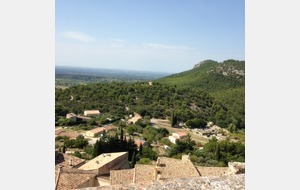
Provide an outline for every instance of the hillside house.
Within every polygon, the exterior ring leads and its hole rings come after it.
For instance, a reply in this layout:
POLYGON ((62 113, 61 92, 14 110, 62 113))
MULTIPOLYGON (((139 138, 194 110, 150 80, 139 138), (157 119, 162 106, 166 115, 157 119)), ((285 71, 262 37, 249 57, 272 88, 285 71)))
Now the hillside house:
POLYGON ((137 146, 138 148, 141 144, 142 146, 146 146, 150 147, 150 143, 147 141, 143 139, 137 139, 136 138, 135 143, 137 146))
POLYGON ((85 160, 74 156, 72 155, 67 154, 58 152, 56 152, 55 157, 55 166, 57 170, 59 168, 57 167, 70 168, 77 168, 84 164, 85 162, 85 160))
POLYGON ((68 113, 67 115, 66 113, 66 118, 71 120, 72 122, 76 122, 77 120, 77 115, 73 113, 68 113))
POLYGON ((138 121, 138 120, 142 118, 141 115, 137 114, 139 113, 134 113, 134 116, 127 120, 127 124, 133 124, 138 121))
POLYGON ((89 131, 88 131, 85 133, 86 137, 91 137, 89 138, 95 137, 99 137, 100 135, 101 134, 106 133, 110 131, 117 130, 117 127, 113 125, 110 125, 102 127, 97 127, 89 131))
POLYGON ((80 167, 79 168, 79 169, 87 171, 91 171, 95 172, 99 177, 99 175, 110 174, 110 171, 113 170, 128 169, 129 167, 128 156, 128 152, 115 152, 113 153, 104 153, 100 155, 89 161, 80 167))
POLYGON ((113 125, 106 125, 108 126, 104 126, 104 128, 106 132, 112 131, 116 131, 118 128, 117 126, 113 125))
POLYGON ((76 139, 80 134, 79 132, 75 131, 68 131, 61 129, 57 129, 59 130, 55 130, 55 137, 59 136, 63 137, 65 136, 70 138, 71 139, 76 139))
POLYGON ((89 131, 87 131, 85 135, 87 136, 85 137, 97 137, 101 135, 99 134, 103 134, 105 131, 104 127, 97 127, 89 131))
POLYGON ((182 159, 177 159, 162 157, 158 157, 156 165, 148 165, 136 164, 133 169, 121 170, 112 170, 110 173, 110 177, 111 185, 121 185, 136 184, 134 183, 141 184, 145 184, 152 183, 153 181, 170 179, 183 178, 188 178, 199 177, 200 173, 190 160, 187 155, 183 155, 182 159))
POLYGON ((174 144, 176 144, 176 141, 177 139, 180 140, 188 136, 185 132, 180 132, 176 133, 172 133, 172 135, 167 138, 174 144))
POLYGON ((96 116, 100 115, 100 111, 98 110, 85 110, 84 112, 84 116, 96 116))
POLYGON ((100 186, 99 185, 97 178, 97 174, 92 172, 79 170, 80 169, 73 169, 75 168, 70 169, 62 168, 58 168, 55 172, 55 190, 73 190, 81 188, 94 187, 100 186))

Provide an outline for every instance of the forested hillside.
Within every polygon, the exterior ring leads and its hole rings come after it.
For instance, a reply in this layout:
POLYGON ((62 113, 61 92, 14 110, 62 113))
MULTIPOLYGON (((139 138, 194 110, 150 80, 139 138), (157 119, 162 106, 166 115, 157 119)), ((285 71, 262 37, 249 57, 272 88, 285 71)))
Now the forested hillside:
POLYGON ((228 115, 233 116, 231 121, 236 119, 234 118, 243 118, 237 121, 232 121, 238 123, 242 122, 244 124, 237 124, 240 125, 244 125, 245 119, 245 61, 241 61, 229 59, 223 62, 218 62, 211 60, 206 60, 199 63, 195 65, 193 69, 183 72, 176 74, 171 75, 157 80, 159 82, 167 84, 171 84, 175 85, 179 87, 190 87, 196 89, 203 90, 208 93, 217 100, 223 105, 227 108, 228 115))
MULTIPOLYGON (((73 112, 77 114, 83 113, 84 109, 98 109, 100 112, 112 115, 112 116, 122 118, 126 115, 136 112, 143 116, 147 116, 158 118, 168 118, 168 119, 176 117, 176 123, 185 122, 196 118, 203 121, 213 121, 221 127, 227 127, 231 123, 235 125, 239 128, 244 128, 244 116, 239 109, 237 110, 227 108, 232 103, 225 104, 221 102, 202 90, 192 87, 177 86, 155 82, 151 85, 146 82, 126 83, 114 82, 103 84, 105 83, 72 86, 66 89, 61 89, 57 88, 55 92, 55 99, 56 103, 55 108, 56 116, 64 116, 68 112, 73 112), (73 98, 71 101, 71 95, 73 98)), ((227 95, 231 95, 230 90, 227 95)))
POLYGON ((178 86, 187 86, 199 88, 207 92, 213 92, 235 88, 245 87, 245 62, 243 61, 231 60, 227 60, 223 62, 219 63, 215 61, 211 60, 205 60, 195 65, 193 69, 183 72, 176 74, 171 75, 157 80, 157 81, 168 84, 175 84, 178 86))

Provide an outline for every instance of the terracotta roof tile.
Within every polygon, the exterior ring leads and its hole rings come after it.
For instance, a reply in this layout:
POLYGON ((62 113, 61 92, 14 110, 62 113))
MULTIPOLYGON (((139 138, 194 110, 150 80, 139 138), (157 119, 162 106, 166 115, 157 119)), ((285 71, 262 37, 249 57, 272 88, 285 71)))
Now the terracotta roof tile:
POLYGON ((56 157, 55 155, 55 165, 58 166, 56 167, 61 166, 65 168, 72 168, 82 164, 86 161, 85 160, 74 156, 72 155, 60 153, 57 153, 56 157))
POLYGON ((61 171, 56 171, 57 174, 56 179, 56 190, 72 190, 77 188, 92 178, 96 178, 96 174, 91 172, 84 171, 76 169, 61 169, 61 171))

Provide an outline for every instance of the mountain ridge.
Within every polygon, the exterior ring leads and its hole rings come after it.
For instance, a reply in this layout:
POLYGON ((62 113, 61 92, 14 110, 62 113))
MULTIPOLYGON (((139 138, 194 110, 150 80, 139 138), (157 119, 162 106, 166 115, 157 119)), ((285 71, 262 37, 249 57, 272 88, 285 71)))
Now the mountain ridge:
POLYGON ((229 59, 222 62, 218 62, 213 60, 205 60, 195 64, 193 68, 189 70, 167 76, 156 80, 158 82, 180 86, 187 86, 200 88, 210 93, 222 90, 227 90, 233 88, 245 87, 245 61, 241 61, 232 59, 229 59))

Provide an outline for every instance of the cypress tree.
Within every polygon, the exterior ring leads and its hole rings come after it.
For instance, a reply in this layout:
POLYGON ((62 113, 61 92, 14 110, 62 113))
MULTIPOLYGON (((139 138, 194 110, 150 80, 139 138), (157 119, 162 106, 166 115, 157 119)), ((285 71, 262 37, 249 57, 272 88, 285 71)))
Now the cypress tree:
POLYGON ((136 157, 135 150, 132 155, 131 166, 131 168, 135 168, 134 167, 136 163, 136 157))
POLYGON ((143 147, 143 145, 141 143, 139 146, 139 153, 140 157, 142 157, 143 147))

